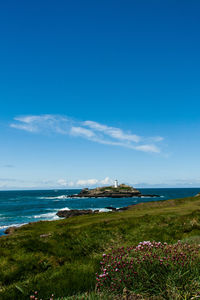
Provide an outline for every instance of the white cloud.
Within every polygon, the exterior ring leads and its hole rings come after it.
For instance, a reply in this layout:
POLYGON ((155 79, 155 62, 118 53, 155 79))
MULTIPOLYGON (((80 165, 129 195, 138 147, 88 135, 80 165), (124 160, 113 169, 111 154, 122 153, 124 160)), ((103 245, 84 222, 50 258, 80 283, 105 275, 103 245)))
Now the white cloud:
POLYGON ((93 179, 79 179, 75 181, 68 181, 65 179, 61 179, 57 180, 57 184, 60 186, 65 187, 75 188, 87 186, 103 185, 107 185, 115 183, 114 182, 114 181, 108 177, 105 177, 105 178, 101 180, 92 178, 93 179))
POLYGON ((76 183, 76 185, 81 186, 94 185, 98 183, 98 180, 96 179, 89 179, 87 180, 78 180, 76 183))
POLYGON ((111 127, 104 125, 101 124, 93 121, 86 121, 82 123, 84 124, 83 125, 87 126, 92 129, 102 132, 108 136, 109 136, 118 140, 125 140, 133 142, 139 142, 141 138, 138 136, 134 134, 129 134, 125 133, 120 129, 119 128, 111 127))
POLYGON ((65 186, 65 188, 68 184, 66 180, 64 179, 60 179, 57 181, 58 185, 65 186))
POLYGON ((80 127, 72 127, 70 131, 71 134, 75 136, 82 136, 87 138, 91 138, 95 136, 95 135, 91 130, 80 127))
POLYGON ((100 181, 100 183, 104 185, 105 183, 105 185, 109 184, 113 184, 113 180, 112 180, 108 177, 106 177, 106 178, 100 181))
POLYGON ((10 124, 10 127, 23 130, 31 132, 36 132, 37 131, 36 128, 28 124, 29 125, 20 124, 12 123, 14 124, 10 124))
POLYGON ((145 152, 149 152, 160 153, 160 150, 157 146, 153 145, 149 145, 143 144, 145 145, 142 145, 134 147, 135 150, 143 151, 145 152))
POLYGON ((114 180, 110 179, 109 177, 105 177, 105 178, 101 180, 97 179, 80 179, 75 182, 75 185, 78 186, 86 186, 101 185, 110 185, 114 183, 114 180))
POLYGON ((116 146, 123 147, 139 151, 146 152, 160 153, 160 148, 155 144, 162 141, 163 137, 158 136, 154 137, 142 137, 132 133, 130 131, 126 132, 119 128, 109 126, 92 121, 88 120, 83 122, 79 121, 73 120, 67 117, 58 115, 51 115, 47 114, 45 115, 33 115, 17 117, 15 118, 13 123, 10 124, 10 127, 34 133, 54 133, 58 134, 67 135, 84 138, 93 142, 106 145, 116 146))
POLYGON ((48 115, 25 116, 19 117, 14 118, 15 122, 10 124, 10 127, 30 132, 52 132, 61 134, 65 134, 69 133, 70 124, 71 122, 68 118, 58 115, 50 115, 46 114, 48 115))

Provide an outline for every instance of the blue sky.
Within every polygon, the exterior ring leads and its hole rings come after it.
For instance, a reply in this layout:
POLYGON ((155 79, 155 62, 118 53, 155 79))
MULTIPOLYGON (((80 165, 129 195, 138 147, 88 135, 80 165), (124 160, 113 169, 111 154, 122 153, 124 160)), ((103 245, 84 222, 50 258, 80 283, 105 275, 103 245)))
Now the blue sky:
POLYGON ((200 129, 200 55, 200 18, 200 1, 142 1, 87 1, 10 1, 1 2, 0 19, 1 45, 0 50, 0 99, 1 103, 0 116, 0 189, 57 188, 71 188, 112 184, 114 179, 140 187, 200 187, 199 159, 200 141, 199 135, 200 129))

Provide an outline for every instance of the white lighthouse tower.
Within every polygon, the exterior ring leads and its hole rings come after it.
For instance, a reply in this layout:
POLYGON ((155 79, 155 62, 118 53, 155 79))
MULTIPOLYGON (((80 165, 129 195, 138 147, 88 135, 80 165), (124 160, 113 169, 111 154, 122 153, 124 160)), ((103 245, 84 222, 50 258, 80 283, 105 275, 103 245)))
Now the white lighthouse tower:
POLYGON ((118 188, 118 180, 115 180, 114 183, 114 187, 117 188, 118 188))

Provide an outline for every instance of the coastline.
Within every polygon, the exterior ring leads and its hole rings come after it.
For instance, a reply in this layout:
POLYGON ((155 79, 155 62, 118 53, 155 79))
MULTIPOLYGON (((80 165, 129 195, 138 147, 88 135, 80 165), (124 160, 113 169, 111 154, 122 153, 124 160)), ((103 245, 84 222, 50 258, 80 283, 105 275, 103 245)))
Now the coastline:
POLYGON ((75 190, 62 190, 56 191, 52 190, 38 191, 22 191, 0 192, 0 209, 1 213, 0 218, 0 236, 5 236, 4 232, 7 228, 15 226, 20 227, 26 224, 32 223, 32 222, 57 220, 60 218, 55 214, 59 211, 64 209, 71 210, 76 209, 83 210, 87 209, 105 211, 105 207, 109 207, 112 209, 126 207, 132 205, 136 205, 139 203, 163 201, 170 199, 183 198, 191 196, 195 196, 199 192, 200 188, 168 189, 161 188, 157 189, 141 189, 142 194, 158 194, 162 197, 156 198, 141 197, 127 198, 104 198, 106 197, 98 198, 78 198, 74 199, 69 197, 75 190), (7 207, 4 205, 6 200, 7 207))
POLYGON ((122 212, 112 213, 114 212, 94 214, 55 221, 43 222, 45 221, 32 222, 17 229, 13 234, 6 236, 0 240, 2 252, 2 266, 4 266, 5 276, 2 284, 3 288, 0 292, 2 299, 9 299, 12 292, 12 299, 27 299, 29 295, 33 292, 33 287, 41 293, 42 298, 47 298, 48 296, 44 291, 55 293, 59 297, 65 296, 78 295, 84 285, 87 291, 91 289, 91 283, 99 269, 97 262, 101 261, 103 253, 108 253, 113 249, 117 248, 131 247, 138 244, 142 241, 156 241, 174 244, 179 240, 187 243, 189 241, 200 244, 200 239, 197 235, 200 229, 200 213, 199 209, 200 201, 200 196, 192 197, 173 199, 161 201, 153 201, 131 205, 128 209, 122 212), (27 292, 24 296, 16 289, 16 285, 27 292), (7 269, 12 276, 8 284, 7 277, 7 269), (35 283, 35 277, 40 279, 35 283), (92 280, 86 281, 87 277, 92 280), (60 288, 60 281, 63 286, 60 288))
MULTIPOLYGON (((59 217, 55 220, 56 219, 44 220, 40 220, 33 222, 18 224, 18 226, 8 226, 4 232, 4 234, 0 235, 0 238, 4 236, 7 236, 13 234, 18 229, 23 227, 27 225, 32 225, 43 222, 52 222, 61 220, 69 218, 77 217, 85 215, 97 215, 105 213, 121 213, 125 211, 130 210, 135 207, 138 207, 147 204, 150 206, 156 206, 158 202, 168 203, 168 202, 176 200, 174 199, 162 200, 160 199, 156 201, 142 202, 126 206, 118 208, 112 207, 107 207, 97 210, 89 210, 85 209, 81 210, 82 209, 72 210, 74 209, 68 210, 62 209, 55 214, 59 217)), ((193 197, 200 196, 198 195, 197 195, 193 197)))

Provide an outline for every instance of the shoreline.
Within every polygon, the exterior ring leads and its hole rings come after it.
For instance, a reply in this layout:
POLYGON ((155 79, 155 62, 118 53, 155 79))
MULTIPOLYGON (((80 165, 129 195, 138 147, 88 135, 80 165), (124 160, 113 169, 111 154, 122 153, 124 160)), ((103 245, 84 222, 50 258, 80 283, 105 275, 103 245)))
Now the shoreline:
MULTIPOLYGON (((141 202, 139 203, 133 204, 126 206, 118 208, 112 207, 106 207, 98 209, 93 209, 95 210, 89 209, 74 209, 66 210, 62 209, 57 211, 56 215, 60 212, 68 214, 70 214, 70 212, 78 211, 82 211, 83 213, 81 214, 64 217, 65 216, 62 217, 58 216, 58 219, 40 220, 33 222, 24 223, 16 225, 6 226, 5 230, 4 230, 2 235, 0 235, 0 238, 3 237, 11 235, 13 232, 17 231, 17 229, 30 224, 34 224, 42 222, 52 222, 62 220, 68 218, 84 215, 89 215, 87 214, 93 215, 97 215, 103 213, 111 213, 122 212, 131 209, 132 207, 139 206, 139 205, 147 203, 148 202, 141 202), (84 211, 88 211, 88 213, 84 213, 84 211)), ((174 200, 172 199, 164 200, 158 199, 160 200, 153 201, 149 201, 148 204, 150 204, 160 202, 164 202, 174 200)))
MULTIPOLYGON (((81 211, 90 210, 93 212, 96 210, 96 215, 98 210, 98 214, 102 212, 118 212, 130 209, 133 207, 147 203, 151 204, 151 206, 153 202, 155 204, 158 202, 164 202, 182 198, 183 197, 176 198, 172 198, 164 200, 163 197, 165 196, 160 196, 159 199, 155 200, 147 201, 143 201, 139 203, 136 203, 128 205, 123 207, 119 207, 107 206, 102 208, 86 209, 65 209, 69 212, 78 211, 83 210, 81 211)), ((55 215, 53 219, 52 218, 46 219, 42 219, 35 221, 19 223, 13 223, 9 225, 2 225, 0 231, 0 237, 8 235, 8 234, 5 233, 6 230, 10 231, 10 228, 14 228, 14 230, 16 230, 21 227, 30 224, 47 221, 49 222, 61 219, 59 216, 55 219, 56 214, 60 211, 65 211, 64 207, 59 210, 59 208, 55 213, 55 215)), ((197 193, 197 194, 193 196, 188 196, 184 198, 190 197, 194 197, 199 195, 199 193, 197 193)), ((64 216, 61 218, 63 219, 66 217, 64 216)), ((137 198, 139 197, 134 197, 137 198)))
POLYGON ((4 298, 8 300, 11 294, 13 299, 27 299, 33 292, 33 286, 40 295, 38 298, 45 298, 50 297, 44 292, 56 293, 56 297, 69 296, 73 295, 78 297, 83 287, 87 284, 86 289, 88 292, 91 287, 91 283, 99 269, 99 262, 102 261, 102 253, 110 254, 113 249, 120 249, 120 256, 125 247, 131 247, 138 244, 142 241, 154 241, 165 242, 171 245, 177 243, 177 240, 199 244, 200 240, 196 238, 199 227, 198 221, 200 216, 199 212, 200 198, 194 196, 176 199, 172 198, 165 201, 154 201, 130 205, 130 209, 118 214, 112 213, 106 213, 76 218, 70 220, 62 219, 56 222, 35 222, 18 229, 14 233, 7 237, 0 239, 0 243, 2 248, 2 265, 5 272, 2 283, 3 288, 0 294, 4 298), (25 296, 16 289, 16 285, 26 291, 25 296), (8 282, 8 275, 10 274, 11 281, 8 282), (35 278, 39 278, 39 281, 35 282, 35 278), (89 277, 92 281, 87 281, 89 277))
MULTIPOLYGON (((42 222, 51 222, 61 220, 66 218, 64 217, 59 217, 55 219, 46 219, 30 222, 19 224, 13 224, 6 226, 8 225, 2 225, 3 228, 0 228, 0 238, 4 236, 8 236, 9 235, 13 233, 6 233, 6 231, 10 231, 11 230, 13 232, 17 230, 17 229, 27 225, 42 222), (2 230, 2 235, 1 233, 2 230)), ((98 212, 99 213, 103 213, 112 212, 112 210, 113 209, 108 210, 104 210, 104 208, 100 208, 98 212)), ((58 211, 55 215, 60 211, 69 211, 67 212, 73 211, 73 209, 67 210, 61 210, 63 209, 59 210, 58 211)), ((83 209, 76 209, 81 211, 83 209)), ((97 210, 95 209, 92 211, 94 212, 97 210)), ((84 209, 84 211, 87 211, 87 209, 84 209)), ((114 208, 113 208, 114 211, 116 209, 114 208)))

